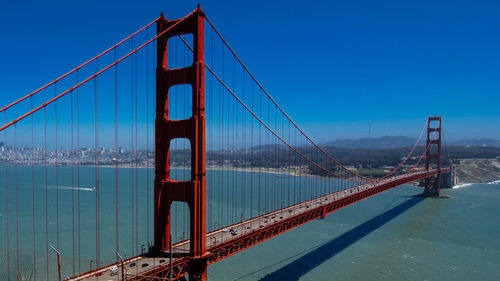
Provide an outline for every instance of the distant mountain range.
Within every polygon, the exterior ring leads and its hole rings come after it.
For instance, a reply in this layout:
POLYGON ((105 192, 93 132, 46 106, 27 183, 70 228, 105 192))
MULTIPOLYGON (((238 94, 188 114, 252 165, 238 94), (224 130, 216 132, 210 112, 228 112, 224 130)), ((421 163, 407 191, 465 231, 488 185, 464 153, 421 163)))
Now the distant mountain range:
POLYGON ((377 138, 371 138, 349 139, 338 139, 321 144, 321 146, 328 147, 356 148, 379 149, 383 149, 392 148, 413 146, 417 140, 415 139, 403 136, 384 136, 377 138))
MULTIPOLYGON (((338 139, 324 143, 319 144, 324 147, 358 148, 375 149, 383 149, 403 147, 414 146, 416 139, 403 136, 382 136, 384 137, 374 138, 346 139, 338 139)), ((447 145, 470 146, 492 147, 496 147, 500 148, 500 140, 492 139, 470 139, 466 140, 463 140, 448 142, 447 145)), ((421 144, 424 144, 425 140, 425 135, 423 140, 421 140, 421 144)))
POLYGON ((484 138, 480 139, 474 139, 462 140, 451 142, 452 145, 471 146, 491 147, 496 147, 500 148, 500 140, 484 138))
POLYGON ((277 150, 285 146, 281 145, 282 144, 267 144, 265 145, 255 146, 252 148, 256 151, 272 151, 277 150))

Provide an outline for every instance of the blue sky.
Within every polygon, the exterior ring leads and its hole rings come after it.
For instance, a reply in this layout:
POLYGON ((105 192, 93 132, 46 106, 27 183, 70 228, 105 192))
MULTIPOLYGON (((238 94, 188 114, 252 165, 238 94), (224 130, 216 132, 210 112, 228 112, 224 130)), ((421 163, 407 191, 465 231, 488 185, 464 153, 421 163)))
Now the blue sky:
MULTIPOLYGON (((290 115, 314 138, 321 141, 337 138, 367 137, 370 123, 373 136, 394 135, 417 136, 428 115, 443 115, 447 140, 485 137, 500 138, 500 5, 498 1, 229 1, 201 1, 202 7, 257 78, 290 115)), ((182 17, 194 9, 199 1, 125 1, 10 1, 2 3, 0 11, 0 93, 2 105, 28 93, 85 61, 157 17, 162 10, 168 18, 182 17)))

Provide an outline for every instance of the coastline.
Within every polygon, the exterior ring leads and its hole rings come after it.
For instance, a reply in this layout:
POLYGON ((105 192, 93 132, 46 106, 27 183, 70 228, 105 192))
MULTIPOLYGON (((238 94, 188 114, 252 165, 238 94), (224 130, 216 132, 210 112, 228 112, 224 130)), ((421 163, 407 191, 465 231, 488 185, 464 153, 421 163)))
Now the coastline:
MULTIPOLYGON (((453 188, 458 188, 474 184, 500 184, 500 158, 494 158, 492 159, 462 159, 458 160, 458 163, 454 164, 456 183, 453 188)), ((320 177, 322 176, 310 174, 293 169, 287 168, 276 168, 254 167, 207 166, 207 171, 230 171, 254 173, 263 173, 286 177, 320 177)), ((129 164, 121 164, 117 166, 108 163, 99 165, 89 164, 80 164, 80 167, 96 167, 109 169, 118 168, 138 168, 142 169, 149 168, 154 168, 154 164, 149 165, 139 164, 137 166, 129 164)), ((47 167, 70 167, 72 166, 65 163, 57 165, 53 163, 47 163, 47 167)), ((170 169, 189 169, 186 167, 174 166, 170 169)), ((37 163, 33 166, 44 166, 44 163, 37 163)), ((25 163, 20 165, 31 166, 31 163, 25 163)))
MULTIPOLYGON (((239 172, 262 173, 280 175, 286 176, 309 177, 321 177, 317 175, 313 175, 301 172, 296 171, 288 168, 278 169, 274 168, 256 167, 227 167, 213 166, 209 166, 205 169, 208 171, 235 171, 239 172)), ((155 165, 148 166, 140 164, 136 166, 127 164, 118 166, 107 164, 94 165, 80 164, 79 167, 88 167, 111 168, 109 169, 118 168, 123 168, 128 169, 132 168, 145 169, 153 169, 155 165)), ((71 165, 67 165, 63 164, 55 165, 51 163, 46 165, 49 167, 71 167, 71 165)), ((184 167, 175 166, 170 168, 179 170, 184 169, 188 169, 190 168, 184 167)), ((35 164, 34 166, 44 166, 44 164, 35 164)), ((31 164, 24 164, 27 166, 32 166, 31 164)), ((75 168, 78 165, 74 165, 75 168)))
POLYGON ((500 158, 484 159, 477 159, 462 159, 458 160, 459 163, 453 165, 455 170, 456 184, 458 186, 465 184, 471 184, 475 183, 486 184, 490 183, 493 184, 498 184, 500 181, 500 158))

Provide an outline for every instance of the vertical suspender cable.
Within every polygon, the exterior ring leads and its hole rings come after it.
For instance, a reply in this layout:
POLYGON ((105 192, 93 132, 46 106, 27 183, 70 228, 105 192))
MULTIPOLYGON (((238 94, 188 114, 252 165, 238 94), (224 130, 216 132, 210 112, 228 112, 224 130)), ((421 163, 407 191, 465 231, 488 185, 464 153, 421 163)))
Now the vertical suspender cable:
MULTIPOLYGON (((36 257, 36 231, 35 208, 35 188, 34 179, 35 175, 34 170, 34 117, 32 114, 31 119, 31 175, 32 183, 31 181, 32 193, 32 214, 33 222, 32 220, 33 240, 33 274, 35 281, 37 278, 37 269, 36 264, 37 266, 36 257)), ((30 97, 30 108, 33 109, 33 104, 32 97, 30 97)))
MULTIPOLYGON (((209 97, 208 118, 209 118, 208 125, 210 138, 209 139, 209 153, 207 157, 209 163, 213 163, 214 150, 213 145, 213 124, 214 120, 213 113, 213 79, 209 79, 209 89, 210 89, 208 93, 209 97)), ((208 222, 207 230, 210 231, 213 221, 213 204, 214 200, 213 195, 213 188, 214 184, 213 178, 214 174, 212 170, 208 178, 208 196, 209 200, 208 205, 208 222)), ((213 66, 213 29, 211 29, 211 37, 210 42, 211 46, 210 51, 210 61, 213 66)))
MULTIPOLYGON (((300 181, 299 192, 299 202, 301 202, 305 201, 307 190, 307 184, 308 176, 300 181)), ((304 152, 305 155, 307 151, 307 147, 304 144, 304 137, 302 136, 300 136, 300 141, 302 149, 304 152)), ((306 163, 303 163, 304 168, 307 169, 306 163)), ((303 162, 302 159, 301 162, 303 162)))
MULTIPOLYGON (((280 171, 283 175, 283 179, 280 183, 279 181, 280 191, 280 209, 283 209, 284 207, 286 195, 286 188, 285 171, 286 160, 285 156, 286 150, 285 152, 285 147, 281 147, 280 152, 280 159, 281 159, 280 163, 281 163, 280 167, 280 171)), ((284 116, 282 116, 281 121, 281 134, 283 138, 283 139, 287 139, 284 128, 284 116)))
MULTIPOLYGON (((245 173, 242 173, 242 195, 241 199, 242 205, 242 210, 241 221, 243 221, 245 216, 245 173)), ((246 141, 245 143, 246 138, 245 121, 245 113, 243 109, 243 107, 241 111, 242 119, 242 152, 246 151, 246 145, 245 147, 246 141)), ((242 88, 243 100, 245 100, 245 86, 244 73, 242 73, 242 88)))
MULTIPOLYGON (((272 200, 273 204, 272 210, 278 210, 279 208, 280 194, 279 181, 279 177, 273 175, 272 180, 273 178, 272 184, 273 182, 273 196, 272 200)), ((276 149, 273 153, 273 165, 272 169, 277 173, 279 173, 280 153, 281 148, 280 147, 278 143, 279 140, 277 139, 273 136, 271 136, 273 144, 273 146, 277 148, 276 149)), ((277 112, 274 108, 274 118, 275 130, 278 135, 279 133, 279 125, 278 121, 277 112)))
MULTIPOLYGON (((170 206, 174 206, 174 212, 173 210, 174 216, 174 233, 173 237, 176 242, 178 241, 178 220, 179 216, 178 207, 179 209, 178 204, 173 204, 170 206)), ((174 104, 179 104, 178 99, 178 88, 176 87, 172 87, 174 88, 169 89, 169 96, 171 103, 174 99, 178 101, 173 103, 174 104)), ((178 42, 177 42, 173 45, 174 47, 174 64, 176 68, 179 65, 178 58, 178 42)), ((175 149, 178 149, 178 145, 179 146, 177 142, 171 142, 171 151, 175 149)), ((174 118, 174 117, 171 111, 169 110, 169 118, 174 118)), ((169 104, 169 109, 170 109, 171 104, 169 104)), ((172 169, 170 172, 172 173, 172 169)))
MULTIPOLYGON (((235 178, 237 173, 233 172, 232 175, 232 190, 231 205, 232 209, 231 218, 231 224, 233 224, 235 220, 234 217, 235 210, 237 205, 235 198, 237 194, 235 178)), ((235 102, 233 99, 232 106, 232 124, 231 128, 232 130, 232 148, 234 152, 233 153, 235 152, 235 131, 237 131, 237 123, 235 119, 235 102)), ((234 91, 236 86, 235 75, 235 62, 233 57, 233 66, 232 68, 233 72, 233 76, 232 80, 233 84, 233 93, 234 91)))
MULTIPOLYGON (((5 196, 6 228, 6 240, 7 262, 7 276, 9 281, 10 281, 10 256, 9 225, 9 211, 8 182, 8 177, 7 156, 8 152, 7 147, 7 130, 5 130, 4 133, 4 157, 5 179, 5 196)), ((6 123, 6 111, 4 111, 4 123, 6 123)))
MULTIPOLYGON (((320 184, 318 181, 319 180, 311 180, 314 188, 313 197, 311 199, 315 198, 319 196, 320 184)), ((316 160, 315 162, 320 163, 320 160, 318 154, 318 152, 315 148, 314 153, 316 160)))
MULTIPOLYGON (((54 110, 55 124, 54 122, 55 128, 55 135, 54 133, 55 139, 55 176, 56 202, 56 241, 57 249, 60 249, 60 236, 59 215, 59 198, 58 165, 58 132, 57 111, 57 99, 54 103, 54 110)), ((57 83, 54 83, 54 96, 57 96, 57 83)))
MULTIPOLYGON (((224 227, 224 200, 228 193, 227 190, 227 184, 225 180, 224 159, 224 138, 225 140, 224 133, 224 119, 225 111, 224 113, 225 105, 224 107, 225 99, 223 95, 224 91, 220 86, 220 96, 221 102, 220 104, 222 121, 221 119, 221 135, 220 133, 221 141, 221 147, 220 151, 222 160, 221 163, 222 166, 220 186, 222 187, 221 192, 221 200, 222 198, 221 205, 221 223, 220 227, 224 227)), ((224 61, 224 50, 222 47, 222 54, 221 58, 222 64, 222 78, 224 82, 225 77, 224 68, 225 70, 224 61)), ((222 240, 221 238, 221 242, 223 242, 222 240)))
MULTIPOLYGON (((321 176, 320 181, 320 192, 319 196, 327 195, 326 194, 326 189, 325 178, 326 174, 325 176, 321 176)), ((323 159, 323 166, 326 167, 325 158, 321 158, 323 159)))
MULTIPOLYGON (((183 87, 183 105, 184 111, 183 118, 189 114, 189 105, 187 101, 188 89, 187 87, 183 87)), ((187 204, 182 204, 183 206, 183 231, 182 240, 186 239, 185 238, 186 230, 188 223, 189 225, 188 216, 186 215, 187 211, 187 204)), ((188 60, 187 56, 188 56, 187 48, 185 46, 183 49, 184 66, 187 65, 188 60)), ((183 180, 187 180, 186 174, 189 174, 187 169, 189 166, 186 158, 186 162, 185 166, 187 166, 183 169, 184 177, 183 175, 183 180)), ((188 143, 187 142, 183 142, 183 155, 185 155, 186 156, 188 151, 187 148, 188 143)), ((192 102, 194 103, 194 99, 192 102)), ((180 38, 182 38, 181 35, 180 38)), ((190 164, 193 165, 193 163, 190 164)))
MULTIPOLYGON (((314 190, 312 177, 309 177, 309 195, 310 195, 308 199, 311 200, 313 199, 313 196, 314 190)), ((311 146, 310 150, 311 158, 314 162, 314 148, 311 146)), ((313 168, 311 165, 311 173, 313 168)))
MULTIPOLYGON (((270 210, 270 202, 273 190, 272 189, 272 183, 273 182, 269 183, 270 179, 270 177, 269 173, 266 173, 266 213, 271 211, 270 210)), ((267 157, 266 164, 266 168, 268 172, 270 168, 270 164, 272 160, 271 157, 271 147, 269 130, 266 130, 266 146, 269 146, 266 150, 267 157)), ((271 120, 270 106, 270 102, 268 100, 267 113, 267 123, 270 124, 271 120)))
POLYGON ((222 94, 222 88, 220 84, 219 85, 218 97, 219 101, 218 103, 219 109, 219 135, 218 133, 219 141, 218 139, 219 147, 219 164, 221 168, 218 173, 219 179, 218 184, 219 198, 218 202, 220 207, 220 211, 218 211, 218 219, 219 227, 222 227, 223 217, 223 192, 224 188, 223 183, 223 157, 222 159, 223 151, 223 119, 224 121, 222 108, 223 103, 222 94))
MULTIPOLYGON (((269 139, 268 130, 265 130, 265 138, 263 146, 267 148, 263 149, 263 155, 264 153, 266 154, 262 156, 265 156, 263 165, 264 173, 264 182, 263 187, 264 185, 263 201, 264 199, 263 206, 263 214, 265 214, 268 210, 268 202, 270 189, 269 186, 269 174, 267 173, 269 166, 269 139)), ((267 123, 269 124, 270 120, 269 119, 269 112, 267 112, 267 123)))
POLYGON ((135 216, 136 220, 135 229, 135 252, 139 254, 138 247, 138 191, 139 187, 138 182, 138 70, 137 51, 134 54, 135 65, 134 69, 135 89, 135 115, 134 113, 135 121, 135 182, 136 180, 135 189, 135 216))
MULTIPOLYGON (((228 146, 227 161, 229 162, 231 158, 231 118, 230 120, 231 108, 230 103, 231 101, 229 95, 225 95, 227 96, 226 106, 227 104, 227 127, 226 131, 227 135, 227 148, 228 146)), ((226 225, 230 225, 230 219, 232 215, 232 206, 231 201, 233 193, 228 190, 227 203, 227 216, 226 225), (231 209, 231 214, 230 212, 231 209)), ((234 173, 228 172, 227 174, 226 172, 227 178, 226 184, 231 188, 232 191, 233 186, 230 181, 231 177, 235 174, 234 173)))
MULTIPOLYGON (((291 201, 290 197, 291 191, 291 177, 293 176, 292 173, 292 169, 290 169, 291 163, 291 150, 288 149, 287 157, 288 171, 288 189, 287 196, 288 206, 291 206, 291 201)), ((291 138, 291 125, 289 121, 288 122, 288 138, 290 143, 292 143, 291 138)))
MULTIPOLYGON (((225 133, 227 134, 227 139, 226 137, 227 145, 227 160, 225 161, 230 161, 231 144, 230 140, 231 134, 230 130, 231 128, 231 118, 230 120, 231 114, 230 99, 228 95, 224 95, 227 97, 226 103, 227 107, 227 125, 225 133)), ((232 213, 232 209, 230 214, 230 208, 232 207, 231 202, 232 195, 231 191, 233 187, 230 181, 230 179, 233 174, 229 170, 227 174, 226 172, 227 179, 226 177, 226 183, 227 187, 229 187, 227 191, 227 206, 227 214, 226 225, 230 225, 230 216, 232 213)), ((230 74, 227 75, 230 77, 230 74)), ((228 80, 230 79, 229 77, 228 80)))
MULTIPOLYGON (((260 122, 258 123, 259 127, 259 139, 258 137, 259 143, 258 149, 259 159, 259 167, 258 186, 258 211, 257 213, 259 217, 261 213, 261 178, 262 158, 262 127, 260 122)), ((262 116, 262 95, 258 95, 260 96, 260 107, 259 105, 260 116, 262 116)))
MULTIPOLYGON (((134 171, 133 167, 134 139, 134 89, 133 81, 134 83, 133 75, 133 71, 134 67, 133 65, 133 61, 131 58, 130 63, 130 80, 131 84, 130 93, 130 102, 131 106, 130 111, 131 121, 130 119, 131 129, 130 127, 131 133, 131 141, 129 161, 130 162, 131 182, 131 248, 132 256, 135 256, 134 245, 135 237, 135 227, 134 208, 135 210, 134 203, 135 203, 134 198, 134 171)), ((133 41, 134 41, 132 36, 131 41, 131 52, 134 48, 132 47, 134 46, 133 41)))
POLYGON ((17 276, 20 276, 21 272, 20 272, 19 243, 19 216, 18 212, 19 212, 18 183, 17 162, 17 124, 14 124, 14 167, 15 189, 15 209, 16 231, 16 260, 17 276))
MULTIPOLYGON (((271 190, 270 197, 270 208, 266 211, 269 212, 274 211, 275 209, 276 201, 278 196, 277 195, 276 181, 276 177, 272 177, 269 173, 268 175, 270 179, 270 186, 271 190)), ((270 159, 270 167, 269 165, 268 170, 275 168, 272 166, 277 160, 277 155, 279 154, 278 149, 275 150, 277 151, 271 151, 273 150, 269 149, 270 159)), ((270 113, 269 126, 271 127, 273 123, 274 123, 274 130, 277 131, 277 129, 276 114, 272 114, 272 112, 269 104, 269 115, 270 113), (274 122, 272 120, 272 116, 276 117, 275 118, 274 122)), ((270 136, 270 144, 272 148, 277 148, 275 145, 276 141, 274 137, 270 136)))
POLYGON ((71 210, 72 222, 72 274, 76 276, 75 255, 75 204, 74 199, 75 195, 74 188, 74 142, 73 113, 73 105, 74 107, 73 98, 73 90, 70 95, 70 124, 71 122, 70 129, 70 142, 71 164, 71 187, 72 185, 71 194, 71 204, 72 212, 71 210))
MULTIPOLYGON (((146 48, 146 164, 146 221, 146 237, 148 245, 149 250, 150 232, 150 221, 149 198, 149 167, 149 81, 149 45, 146 48)), ((149 38, 149 29, 146 29, 146 38, 149 38)))
MULTIPOLYGON (((287 182, 286 176, 287 178, 286 171, 286 155, 285 155, 288 149, 284 147, 281 147, 280 152, 281 161, 279 162, 281 163, 280 167, 280 171, 282 174, 282 179, 283 179, 280 183, 279 182, 281 195, 280 196, 280 209, 283 209, 286 203, 286 180, 287 182)), ((285 131, 285 127, 284 125, 285 123, 283 114, 282 116, 281 121, 281 134, 283 138, 289 142, 289 140, 286 135, 285 131)))
POLYGON ((46 275, 47 279, 45 280, 50 280, 49 275, 49 257, 48 252, 49 248, 48 239, 48 208, 49 210, 48 203, 48 192, 47 171, 47 145, 46 114, 46 107, 44 107, 44 166, 45 188, 45 239, 46 245, 45 249, 46 259, 46 275))
MULTIPOLYGON (((78 273, 81 274, 81 233, 80 228, 81 230, 80 203, 80 150, 79 139, 80 141, 79 134, 80 133, 79 126, 79 90, 77 87, 76 92, 76 110, 77 132, 76 142, 77 164, 77 217, 78 239, 78 273)), ((76 74, 77 85, 79 80, 79 72, 77 69, 76 74)))
MULTIPOLYGON (((253 190, 253 181, 254 175, 253 168, 255 164, 254 157, 253 149, 254 133, 254 124, 253 122, 254 118, 250 117, 251 121, 251 135, 250 150, 251 160, 250 165, 251 169, 250 178, 250 218, 254 217, 253 216, 253 199, 254 195, 253 190)), ((254 107, 254 89, 253 87, 254 83, 251 83, 251 105, 253 109, 254 107)))
MULTIPOLYGON (((152 51, 153 61, 155 61, 155 54, 157 53, 156 50, 156 44, 152 44, 152 49, 153 49, 152 51)), ((156 166, 156 156, 154 152, 153 155, 153 166, 156 166)), ((154 126, 153 124, 153 128, 154 130, 154 126)), ((153 138, 154 140, 154 136, 153 134, 153 138)))
MULTIPOLYGON (((99 190, 100 192, 99 183, 99 131, 98 108, 99 110, 98 104, 99 100, 98 99, 98 82, 97 75, 94 79, 94 103, 95 101, 94 109, 95 117, 94 133, 95 141, 94 139, 95 153, 95 202, 96 222, 95 220, 96 226, 96 257, 95 261, 96 263, 96 267, 99 268, 100 266, 100 229, 99 196, 99 190)), ((98 70, 98 61, 96 58, 96 73, 98 70)))
MULTIPOLYGON (((119 163, 119 158, 118 125, 118 63, 114 70, 114 107, 115 111, 114 122, 114 135, 115 157, 114 161, 115 167, 115 249, 116 253, 119 253, 119 207, 118 209, 119 203, 119 171, 118 167, 119 163)), ((116 63, 117 57, 117 50, 115 47, 114 52, 114 59, 116 63)))
MULTIPOLYGON (((296 187, 297 177, 300 176, 301 176, 301 171, 298 165, 297 160, 297 155, 295 154, 293 155, 294 161, 294 165, 296 170, 294 178, 293 189, 293 204, 297 204, 298 202, 297 198, 296 197, 296 187)), ((297 130, 294 130, 294 138, 295 148, 298 149, 297 142, 297 130)))

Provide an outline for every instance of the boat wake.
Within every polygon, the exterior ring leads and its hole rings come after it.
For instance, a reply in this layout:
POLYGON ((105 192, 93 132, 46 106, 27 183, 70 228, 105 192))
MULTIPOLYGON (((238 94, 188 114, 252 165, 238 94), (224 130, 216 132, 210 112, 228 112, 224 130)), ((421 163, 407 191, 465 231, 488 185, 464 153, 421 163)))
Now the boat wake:
MULTIPOLYGON (((475 183, 467 183, 465 184, 464 184, 453 186, 453 189, 456 189, 460 188, 467 187, 474 184, 475 183)), ((496 185, 500 185, 500 180, 494 180, 496 181, 492 181, 487 183, 483 183, 483 184, 496 185)))
POLYGON ((41 188, 45 188, 49 190, 57 190, 55 189, 64 190, 74 190, 91 191, 95 191, 95 187, 81 187, 63 186, 57 186, 59 187, 54 186, 50 186, 46 187, 45 186, 41 188))
POLYGON ((464 184, 456 185, 451 188, 453 189, 457 189, 467 187, 473 185, 473 183, 466 183, 464 184))

